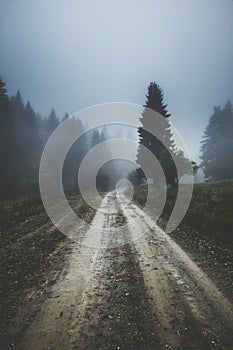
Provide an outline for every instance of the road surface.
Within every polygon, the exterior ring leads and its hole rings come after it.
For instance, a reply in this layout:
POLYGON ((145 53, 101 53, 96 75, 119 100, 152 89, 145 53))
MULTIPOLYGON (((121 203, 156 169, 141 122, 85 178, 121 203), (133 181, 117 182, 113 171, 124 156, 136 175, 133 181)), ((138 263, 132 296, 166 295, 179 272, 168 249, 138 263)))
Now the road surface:
POLYGON ((142 211, 137 205, 128 203, 125 197, 117 198, 118 212, 114 213, 116 195, 114 191, 106 195, 93 220, 92 225, 86 232, 80 231, 80 243, 74 243, 72 251, 67 257, 63 272, 51 289, 49 296, 43 303, 24 335, 19 347, 24 350, 67 349, 130 349, 136 350, 169 349, 233 349, 233 310, 231 302, 223 296, 216 286, 179 246, 142 211), (90 242, 95 242, 97 248, 89 247, 90 242), (119 228, 116 235, 115 226, 119 228), (96 232, 95 226, 100 227, 96 232))

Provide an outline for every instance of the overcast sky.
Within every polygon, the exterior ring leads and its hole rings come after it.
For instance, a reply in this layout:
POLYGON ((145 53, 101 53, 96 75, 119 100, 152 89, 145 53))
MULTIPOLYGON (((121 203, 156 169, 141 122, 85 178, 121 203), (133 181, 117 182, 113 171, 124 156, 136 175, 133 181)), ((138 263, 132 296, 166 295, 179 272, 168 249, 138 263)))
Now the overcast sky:
POLYGON ((29 99, 35 109, 46 116, 53 106, 61 117, 67 112, 72 114, 82 108, 103 102, 122 101, 144 104, 148 83, 155 80, 164 90, 165 100, 172 115, 171 120, 186 142, 193 158, 197 159, 200 140, 214 105, 223 105, 227 99, 233 100, 233 0, 0 0, 0 75, 6 83, 10 95, 20 89, 25 100, 29 99))

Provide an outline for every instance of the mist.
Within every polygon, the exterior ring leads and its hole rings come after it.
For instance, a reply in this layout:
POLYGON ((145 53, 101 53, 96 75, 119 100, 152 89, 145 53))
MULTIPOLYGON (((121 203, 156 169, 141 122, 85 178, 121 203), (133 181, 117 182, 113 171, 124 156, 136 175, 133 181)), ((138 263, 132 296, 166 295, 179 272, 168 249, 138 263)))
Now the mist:
POLYGON ((0 0, 0 41, 1 47, 0 74, 6 83, 10 96, 19 88, 25 100, 29 100, 36 111, 47 116, 53 106, 56 110, 58 115, 62 117, 67 112, 71 114, 95 104, 117 101, 144 104, 148 82, 155 81, 163 87, 165 99, 171 114, 170 122, 176 127, 184 139, 194 160, 198 160, 201 136, 215 105, 223 105, 227 99, 233 99, 233 70, 232 66, 233 50, 232 42, 233 28, 233 2, 229 0, 192 0, 188 2, 184 0, 129 1, 90 1, 62 0, 40 1, 14 0, 8 1, 0 0))
POLYGON ((39 350, 44 349, 132 349, 136 350, 157 349, 233 349, 233 116, 233 0, 0 0, 0 232, 1 246, 0 263, 1 349, 39 350))

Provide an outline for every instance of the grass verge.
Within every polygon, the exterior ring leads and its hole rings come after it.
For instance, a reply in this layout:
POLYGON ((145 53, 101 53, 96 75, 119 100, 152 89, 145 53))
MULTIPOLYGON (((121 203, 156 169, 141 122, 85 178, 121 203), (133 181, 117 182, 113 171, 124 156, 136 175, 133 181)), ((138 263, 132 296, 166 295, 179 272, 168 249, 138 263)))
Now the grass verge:
MULTIPOLYGON (((197 231, 202 236, 209 239, 221 247, 228 249, 233 250, 233 180, 225 180, 216 182, 209 183, 195 184, 192 199, 188 210, 181 224, 181 228, 187 226, 197 231)), ((168 220, 176 199, 177 192, 173 189, 169 189, 167 195, 167 199, 161 218, 165 222, 168 220)), ((140 206, 144 206, 147 195, 147 188, 140 188, 135 191, 134 199, 140 206)))

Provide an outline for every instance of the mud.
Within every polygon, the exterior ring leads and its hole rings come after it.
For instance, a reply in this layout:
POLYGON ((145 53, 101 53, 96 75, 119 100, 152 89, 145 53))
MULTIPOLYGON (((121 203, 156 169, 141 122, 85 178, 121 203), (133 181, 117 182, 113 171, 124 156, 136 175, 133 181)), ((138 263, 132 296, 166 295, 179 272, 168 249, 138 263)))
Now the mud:
MULTIPOLYGON (((24 304, 12 297, 17 307, 11 322, 6 322, 1 338, 1 349, 20 349, 24 350, 63 349, 133 349, 137 350, 166 349, 232 349, 233 337, 233 314, 232 303, 227 293, 222 293, 221 288, 211 279, 209 274, 201 268, 201 260, 196 254, 194 258, 184 250, 160 228, 154 223, 152 219, 134 204, 128 205, 124 197, 118 198, 117 211, 113 212, 115 193, 109 193, 103 198, 102 207, 97 211, 90 228, 80 227, 75 230, 75 242, 66 239, 59 242, 52 254, 54 260, 53 268, 47 266, 40 275, 44 275, 44 287, 35 283, 25 289, 24 304), (117 236, 114 228, 118 227, 117 236)), ((6 316, 10 304, 10 300, 3 303, 6 316)), ((45 233, 50 229, 46 226, 42 226, 45 233)), ((35 237, 35 229, 29 237, 35 237)), ((224 274, 216 273, 224 279, 224 274)))

